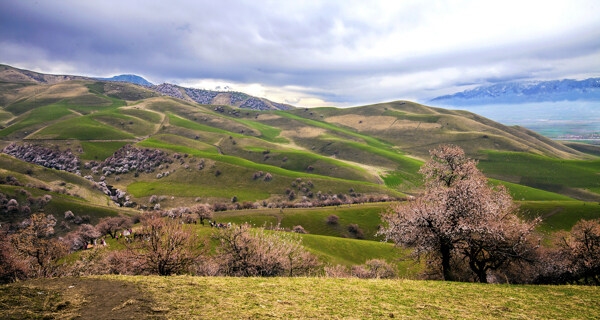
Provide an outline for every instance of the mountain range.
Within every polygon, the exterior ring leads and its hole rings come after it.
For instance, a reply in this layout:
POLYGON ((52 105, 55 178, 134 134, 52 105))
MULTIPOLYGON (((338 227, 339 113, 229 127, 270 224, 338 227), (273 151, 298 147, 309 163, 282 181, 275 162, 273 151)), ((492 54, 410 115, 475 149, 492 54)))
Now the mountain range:
POLYGON ((575 80, 569 79, 545 81, 524 81, 506 82, 489 85, 475 87, 475 88, 452 94, 440 96, 432 99, 428 102, 438 105, 456 106, 467 105, 477 105, 538 102, 563 101, 573 101, 577 100, 592 101, 600 101, 600 78, 590 78, 583 80, 575 80))
POLYGON ((287 104, 279 103, 260 97, 255 97, 241 92, 231 91, 220 91, 183 87, 175 84, 165 83, 158 85, 154 85, 142 77, 133 74, 125 75, 120 75, 109 78, 97 78, 81 76, 44 74, 28 70, 20 69, 5 65, 0 64, 0 81, 5 82, 46 84, 55 84, 63 81, 74 80, 98 80, 119 83, 128 83, 140 85, 160 95, 164 95, 192 102, 203 104, 228 105, 245 109, 265 111, 268 110, 289 110, 295 108, 287 104))

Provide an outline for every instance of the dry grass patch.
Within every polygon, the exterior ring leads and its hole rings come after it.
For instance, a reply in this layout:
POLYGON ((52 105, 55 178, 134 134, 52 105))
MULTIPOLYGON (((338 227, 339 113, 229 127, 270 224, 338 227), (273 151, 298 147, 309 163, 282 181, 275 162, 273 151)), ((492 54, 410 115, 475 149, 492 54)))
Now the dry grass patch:
POLYGON ((175 319, 247 319, 251 318, 338 319, 405 318, 482 319, 565 319, 569 318, 584 319, 593 319, 600 313, 600 290, 596 287, 572 286, 529 286, 495 285, 426 281, 341 279, 321 278, 256 278, 196 277, 185 276, 171 277, 136 277, 112 276, 102 278, 116 279, 134 283, 153 296, 158 308, 168 311, 167 317, 175 319))
POLYGON ((327 122, 339 124, 356 129, 360 131, 367 131, 372 130, 377 131, 381 131, 393 129, 412 129, 416 128, 425 129, 436 129, 441 128, 441 125, 436 123, 429 123, 406 120, 401 120, 391 116, 368 116, 349 114, 348 115, 344 115, 329 117, 325 119, 327 122))
POLYGON ((292 130, 286 130, 282 131, 280 135, 286 137, 291 138, 295 137, 308 138, 313 138, 321 136, 321 135, 326 133, 326 130, 321 128, 315 127, 310 127, 306 126, 304 127, 299 127, 295 128, 292 130))

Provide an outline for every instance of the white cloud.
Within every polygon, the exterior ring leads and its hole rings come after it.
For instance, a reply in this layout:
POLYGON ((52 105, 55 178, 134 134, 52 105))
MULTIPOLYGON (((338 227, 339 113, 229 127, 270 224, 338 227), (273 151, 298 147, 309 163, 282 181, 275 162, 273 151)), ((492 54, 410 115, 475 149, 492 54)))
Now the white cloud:
POLYGON ((110 73, 139 73, 156 82, 168 81, 209 88, 228 85, 234 89, 274 100, 303 106, 324 105, 343 106, 397 99, 425 99, 461 88, 463 84, 480 83, 496 79, 585 77, 600 76, 600 3, 594 0, 550 1, 531 0, 477 1, 424 1, 414 0, 392 1, 221 1, 217 2, 155 1, 104 1, 24 2, 15 0, 0 2, 0 62, 27 67, 46 72, 103 75, 110 73))

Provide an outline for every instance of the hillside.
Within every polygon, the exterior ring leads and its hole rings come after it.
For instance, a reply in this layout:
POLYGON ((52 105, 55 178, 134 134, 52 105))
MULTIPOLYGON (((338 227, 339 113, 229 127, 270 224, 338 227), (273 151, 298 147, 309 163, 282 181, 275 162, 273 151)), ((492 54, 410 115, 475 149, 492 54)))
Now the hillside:
POLYGON ((289 110, 294 108, 290 105, 278 103, 262 98, 254 97, 241 92, 231 91, 217 91, 193 88, 188 88, 166 83, 158 85, 151 85, 146 87, 164 95, 201 104, 214 105, 225 105, 234 106, 243 109, 247 109, 263 111, 270 110, 289 110))
MULTIPOLYGON (((80 173, 125 191, 137 205, 148 206, 152 195, 164 196, 160 204, 163 208, 192 204, 196 201, 209 202, 279 202, 290 199, 294 201, 315 201, 320 195, 326 199, 342 196, 383 195, 402 198, 405 193, 418 192, 421 180, 417 171, 427 157, 429 150, 442 143, 451 143, 463 147, 467 154, 480 160, 481 169, 493 178, 561 194, 581 200, 600 200, 600 180, 594 178, 600 166, 596 156, 579 147, 574 148, 546 138, 522 127, 509 127, 469 112, 430 107, 406 101, 399 101, 345 109, 327 108, 258 111, 220 104, 200 104, 193 102, 185 88, 171 86, 182 95, 180 99, 162 95, 148 88, 128 83, 65 78, 62 82, 23 83, 19 80, 0 84, 1 117, 0 148, 13 142, 33 144, 72 150, 80 160, 80 173), (147 148, 160 149, 172 156, 183 155, 147 172, 136 174, 129 172, 105 174, 98 165, 120 148, 129 144, 139 149, 147 148), (544 169, 570 162, 568 174, 544 169)), ((22 69, 19 74, 30 74, 22 69)), ((46 75, 35 75, 41 80, 46 75)), ((214 103, 214 98, 203 102, 214 103)))
POLYGON ((266 278, 123 276, 100 276, 92 277, 44 279, 0 286, 0 305, 8 318, 18 317, 39 318, 45 317, 120 318, 126 315, 133 318, 204 319, 245 319, 249 318, 296 319, 336 319, 345 318, 368 319, 374 318, 515 319, 593 319, 600 311, 600 292, 597 287, 575 286, 534 286, 496 285, 430 281, 311 278, 266 278))

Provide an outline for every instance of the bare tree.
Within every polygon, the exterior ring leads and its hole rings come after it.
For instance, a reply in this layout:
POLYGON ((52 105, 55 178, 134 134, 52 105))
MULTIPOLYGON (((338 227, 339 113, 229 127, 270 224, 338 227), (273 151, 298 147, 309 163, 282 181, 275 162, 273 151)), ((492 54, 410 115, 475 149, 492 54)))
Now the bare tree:
POLYGON ((0 232, 0 284, 9 283, 18 280, 26 278, 29 272, 28 266, 24 260, 19 255, 11 243, 6 228, 3 228, 0 232))
POLYGON ((249 224, 243 224, 224 229, 217 229, 213 237, 221 243, 218 249, 219 256, 224 274, 231 276, 291 276, 307 274, 316 268, 318 264, 316 257, 304 249, 299 238, 289 233, 275 233, 262 230, 251 230, 249 224))
POLYGON ((168 275, 183 272, 202 255, 205 245, 194 231, 191 226, 182 224, 175 220, 162 218, 154 216, 147 216, 142 221, 142 225, 141 229, 137 231, 142 236, 138 240, 130 244, 126 244, 128 250, 138 258, 142 263, 143 268, 150 273, 162 275, 168 275))
POLYGON ((12 243, 17 250, 28 262, 35 276, 42 277, 52 276, 57 269, 57 261, 67 253, 67 247, 59 241, 53 238, 54 230, 55 220, 49 218, 42 213, 37 214, 33 214, 27 222, 27 227, 11 237, 12 243))

